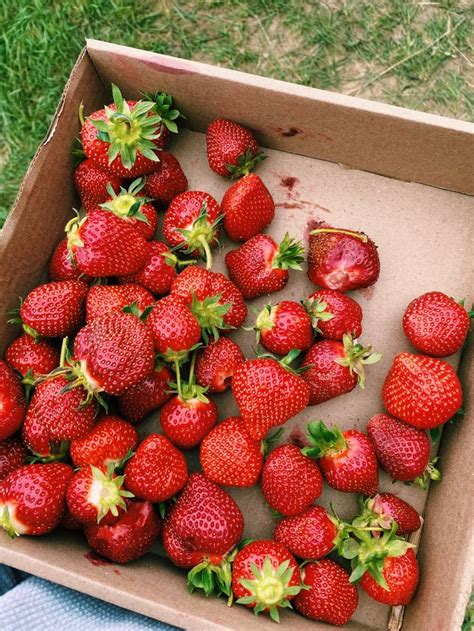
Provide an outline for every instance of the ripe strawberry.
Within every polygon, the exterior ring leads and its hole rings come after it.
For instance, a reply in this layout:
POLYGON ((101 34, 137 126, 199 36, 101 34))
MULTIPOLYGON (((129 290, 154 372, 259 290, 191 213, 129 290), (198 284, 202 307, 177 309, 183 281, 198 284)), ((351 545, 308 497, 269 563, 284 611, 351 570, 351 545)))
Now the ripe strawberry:
POLYGON ((373 364, 379 361, 382 357, 380 353, 371 353, 371 346, 364 347, 355 340, 348 334, 344 334, 342 342, 331 340, 324 340, 316 343, 307 351, 303 358, 302 367, 310 367, 301 374, 310 391, 310 405, 316 405, 330 399, 352 391, 358 385, 363 389, 365 385, 365 376, 364 365, 373 364))
POLYGON ((150 502, 133 501, 127 500, 127 512, 121 515, 116 522, 110 525, 103 522, 97 525, 91 525, 85 528, 85 532, 89 546, 95 552, 116 563, 126 563, 137 559, 149 552, 154 542, 158 538, 161 523, 159 518, 150 502))
POLYGON ((131 424, 116 416, 106 415, 101 418, 87 435, 80 439, 72 440, 70 447, 71 459, 76 467, 85 467, 90 464, 97 468, 117 467, 130 451, 134 450, 138 442, 138 435, 135 429, 131 424))
POLYGON ((273 535, 275 540, 285 545, 290 552, 299 558, 317 560, 323 558, 334 548, 338 541, 339 527, 337 520, 331 518, 323 507, 316 505, 308 508, 299 514, 286 517, 279 522, 275 528, 273 535))
POLYGON ((141 285, 130 283, 119 285, 96 285, 90 288, 86 302, 86 322, 88 323, 97 318, 107 314, 120 313, 128 311, 140 316, 155 302, 153 295, 141 285))
POLYGON ((357 588, 349 582, 349 576, 341 566, 329 559, 323 559, 317 563, 310 563, 304 566, 301 573, 304 584, 309 586, 310 590, 303 590, 296 596, 294 601, 295 609, 305 617, 337 626, 343 626, 350 620, 358 606, 358 595, 357 588))
POLYGON ((207 392, 211 393, 216 392, 223 392, 230 386, 234 372, 239 365, 246 360, 239 346, 229 338, 225 337, 221 337, 216 341, 211 343, 203 349, 198 351, 196 366, 196 380, 199 385, 207 388, 207 392))
POLYGON ((48 337, 61 337, 74 334, 80 326, 84 317, 84 309, 88 288, 87 284, 78 280, 52 282, 41 285, 32 290, 21 304, 19 312, 24 331, 33 337, 43 336, 48 337))
POLYGON ((247 174, 254 169, 257 163, 266 157, 258 150, 258 146, 254 137, 248 129, 228 119, 216 119, 208 125, 206 136, 208 161, 210 169, 216 173, 225 177, 239 177, 247 174))
POLYGON ((377 492, 378 486, 378 468, 376 456, 373 445, 367 436, 354 428, 343 432, 335 426, 331 429, 327 428, 323 421, 308 423, 308 435, 310 446, 303 449, 303 453, 312 458, 318 458, 319 465, 329 486, 339 491, 346 492, 356 492, 371 496, 377 492))
POLYGON ((269 429, 276 425, 281 425, 300 412, 307 406, 309 398, 309 391, 305 382, 289 366, 297 351, 279 361, 268 358, 259 358, 244 361, 234 372, 232 380, 232 391, 239 407, 242 419, 248 432, 252 438, 259 439, 263 438, 269 429))
POLYGON ((287 233, 279 246, 270 236, 260 234, 253 237, 236 249, 227 253, 225 261, 230 279, 234 282, 241 291, 245 299, 251 299, 261 295, 278 291, 285 287, 289 278, 288 269, 301 269, 300 264, 303 260, 303 250, 300 243, 293 240, 287 233))
POLYGON ((291 601, 303 588, 300 572, 296 561, 289 551, 280 543, 272 540, 257 540, 250 543, 240 550, 234 560, 232 574, 232 590, 238 602, 254 610, 255 615, 261 612, 268 613, 274 622, 279 622, 279 608, 291 608, 291 601))
POLYGON ((134 273, 144 265, 147 256, 146 241, 133 225, 112 213, 102 209, 96 209, 87 214, 82 220, 75 216, 66 226, 68 246, 73 262, 81 272, 96 277, 120 276, 134 273))
POLYGON ((175 197, 166 211, 163 226, 163 233, 166 241, 172 248, 179 248, 188 255, 195 258, 201 257, 205 259, 208 270, 212 265, 212 258, 211 247, 217 244, 220 232, 219 222, 222 216, 220 207, 216 200, 208 193, 200 191, 187 191, 175 197))
POLYGON ((275 203, 270 193, 258 175, 248 174, 237 181, 227 190, 222 199, 221 206, 224 217, 223 223, 226 234, 234 241, 246 241, 264 231, 267 226, 273 221, 275 213, 275 203))
POLYGON ((22 440, 38 461, 45 462, 52 462, 64 459, 68 453, 69 447, 68 441, 63 441, 53 440, 50 433, 42 423, 42 419, 39 415, 29 414, 26 417, 21 429, 22 440))
POLYGON ((390 493, 378 493, 377 495, 362 502, 361 506, 362 508, 361 513, 352 521, 352 525, 359 528, 376 527, 380 527, 386 530, 391 530, 393 523, 397 524, 396 535, 407 535, 419 529, 421 525, 420 517, 416 510, 408 503, 396 496, 390 493))
POLYGON ((251 437, 246 430, 241 417, 229 417, 213 428, 201 442, 200 451, 200 463, 206 478, 220 485, 239 487, 250 487, 257 483, 263 466, 263 458, 261 442, 251 437))
POLYGON ((60 355, 56 348, 51 345, 48 341, 32 337, 26 334, 23 334, 12 342, 8 347, 5 353, 5 359, 9 365, 23 377, 30 376, 35 379, 40 375, 46 375, 59 365, 60 355))
POLYGON ((188 187, 188 181, 177 158, 170 153, 163 151, 160 154, 160 162, 156 169, 151 174, 147 176, 144 191, 145 195, 149 196, 157 204, 165 206, 169 205, 173 198, 186 191, 188 187))
POLYGON ((446 357, 459 351, 463 345, 469 330, 470 318, 463 305, 441 292, 432 291, 424 294, 413 300, 408 306, 403 317, 403 328, 408 339, 415 348, 425 354, 440 357, 446 357))
POLYGON ((309 237, 308 266, 308 277, 314 283, 328 289, 344 291, 371 286, 377 281, 380 271, 380 263, 377 248, 373 241, 363 233, 344 229, 326 228, 319 228, 311 232, 309 237))
POLYGON ((141 442, 135 454, 126 465, 125 474, 125 482, 126 488, 139 498, 156 503, 165 501, 173 497, 185 484, 188 477, 186 460, 183 455, 166 437, 156 434, 151 434, 141 442))
POLYGON ((132 423, 137 423, 143 420, 146 415, 162 406, 171 396, 170 390, 168 382, 172 381, 172 375, 165 365, 158 361, 153 371, 146 377, 135 385, 127 389, 119 396, 118 401, 119 410, 122 415, 132 423))
POLYGON ((181 264, 176 255, 172 253, 167 245, 161 242, 153 241, 147 243, 147 257, 143 266, 136 272, 130 275, 121 277, 118 282, 138 283, 153 293, 159 295, 164 295, 169 293, 173 282, 177 275, 176 268, 181 264))
POLYGON ((76 167, 74 174, 74 178, 77 191, 83 207, 89 211, 106 201, 110 195, 107 187, 108 183, 117 194, 120 189, 121 180, 118 176, 108 175, 96 167, 94 163, 91 159, 86 159, 76 167))
POLYGON ((66 506, 66 507, 58 525, 59 528, 61 528, 72 531, 76 531, 83 530, 83 525, 79 522, 71 515, 66 506))
POLYGON ((27 409, 22 386, 17 376, 4 360, 0 360, 0 442, 8 438, 16 432, 22 425, 27 409))
POLYGON ((61 463, 35 464, 22 466, 11 473, 2 483, 0 490, 0 524, 10 537, 22 535, 40 535, 51 531, 57 526, 64 510, 66 489, 73 472, 71 466, 61 463))
POLYGON ((0 483, 12 472, 25 464, 28 453, 27 449, 19 439, 15 438, 10 438, 0 442, 0 483))
POLYGON ((383 385, 382 396, 385 407, 390 414, 420 429, 432 429, 447 422, 460 409, 462 402, 462 390, 460 382, 453 368, 444 361, 429 357, 407 353, 400 353, 395 358, 383 385))
POLYGON ((415 554, 412 549, 408 549, 405 553, 399 556, 387 556, 383 561, 382 573, 384 582, 386 587, 381 586, 368 571, 364 573, 359 582, 364 591, 372 598, 377 601, 391 606, 406 605, 411 601, 417 586, 419 578, 419 572, 418 563, 415 554))
POLYGON ((92 282, 92 278, 82 273, 80 269, 78 268, 70 255, 67 238, 63 238, 56 247, 49 264, 49 274, 51 281, 81 280, 88 283, 92 282))
POLYGON ((322 493, 322 476, 317 464, 310 458, 302 453, 296 445, 285 444, 278 447, 270 453, 265 462, 262 473, 261 482, 262 493, 271 508, 286 516, 296 515, 306 510, 322 493))
POLYGON ((374 446, 377 457, 381 466, 394 480, 409 481, 415 481, 422 488, 426 488, 426 484, 429 479, 436 480, 441 479, 441 475, 434 465, 435 459, 430 462, 430 453, 431 445, 430 440, 426 432, 385 414, 378 414, 370 419, 367 426, 367 433, 374 446))
POLYGON ((337 290, 327 289, 321 289, 311 294, 307 300, 303 303, 311 318, 313 327, 323 338, 333 340, 341 341, 345 333, 349 334, 354 338, 358 338, 362 332, 362 310, 359 304, 350 297, 337 290))
POLYGON ((257 343, 261 343, 263 347, 271 353, 279 355, 287 355, 292 349, 307 350, 313 342, 313 333, 311 320, 303 306, 293 301, 283 301, 274 306, 268 304, 261 310, 257 317, 254 328, 257 335, 257 343))

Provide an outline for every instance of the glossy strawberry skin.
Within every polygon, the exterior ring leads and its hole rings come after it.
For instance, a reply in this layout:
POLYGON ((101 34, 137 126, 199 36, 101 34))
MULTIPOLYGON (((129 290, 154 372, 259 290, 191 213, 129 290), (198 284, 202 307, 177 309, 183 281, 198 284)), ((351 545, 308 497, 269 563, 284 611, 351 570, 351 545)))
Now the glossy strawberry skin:
POLYGON ((51 281, 81 280, 88 283, 92 282, 92 278, 89 276, 82 273, 74 263, 70 255, 68 245, 68 241, 65 237, 57 245, 49 264, 49 274, 51 281))
MULTIPOLYGON (((66 498, 67 508, 71 515, 84 526, 92 525, 98 523, 111 524, 115 523, 124 511, 123 507, 117 506, 118 515, 114 516, 110 510, 102 517, 99 512, 99 504, 103 491, 95 481, 93 471, 90 466, 85 466, 75 472, 68 485, 66 493, 66 498)), ((106 468, 101 468, 102 473, 106 474, 106 468)), ((111 475, 112 480, 117 476, 111 475)))
POLYGON ((82 204, 87 211, 94 209, 100 204, 105 202, 109 197, 109 193, 107 190, 107 184, 110 184, 113 190, 118 193, 120 189, 121 181, 119 177, 112 175, 108 175, 95 166, 94 162, 90 159, 86 159, 77 166, 74 172, 74 181, 82 204))
MULTIPOLYGON (((158 214, 151 202, 146 202, 144 196, 140 194, 141 195, 134 195, 135 199, 135 203, 139 202, 141 203, 139 211, 143 216, 145 220, 130 216, 118 213, 114 213, 120 218, 134 228, 137 233, 147 241, 150 241, 155 235, 157 229, 158 219, 158 214)), ((104 210, 111 212, 111 208, 104 208, 102 204, 92 210, 104 210)), ((113 198, 111 196, 104 202, 108 205, 112 206, 113 198)))
POLYGON ((225 177, 229 177, 231 173, 228 166, 238 166, 239 158, 244 157, 248 152, 254 159, 258 152, 258 146, 255 139, 249 130, 230 120, 221 118, 213 121, 209 124, 206 132, 207 154, 209 167, 216 173, 225 177))
POLYGON ((200 450, 200 463, 206 477, 217 484, 224 486, 249 487, 257 483, 263 466, 263 458, 261 446, 261 442, 251 437, 246 430, 241 417, 229 417, 221 422, 208 433, 201 443, 200 450))
POLYGON ((143 190, 146 196, 152 198, 155 203, 161 205, 166 206, 178 195, 186 191, 188 187, 188 181, 177 158, 170 153, 163 151, 160 154, 160 162, 157 168, 151 174, 147 176, 145 186, 143 190))
POLYGON ((297 349, 303 351, 308 349, 311 345, 313 341, 313 332, 310 318, 304 308, 298 303, 291 301, 282 301, 275 306, 270 308, 270 313, 260 329, 258 316, 256 326, 259 330, 260 341, 263 347, 271 353, 279 355, 286 355, 293 349, 297 349))
POLYGON ((385 408, 392 415, 420 429, 431 429, 447 422, 460 409, 462 402, 462 389, 458 378, 452 367, 444 361, 429 357, 407 353, 402 353, 396 356, 383 385, 382 396, 385 408))
POLYGON ((21 441, 16 438, 10 438, 0 442, 0 482, 7 478, 8 475, 25 464, 28 455, 28 451, 21 441))
POLYGON ((274 218, 275 212, 275 203, 270 193, 258 175, 248 174, 243 177, 233 184, 225 193, 221 203, 221 207, 224 214, 224 229, 231 240, 239 242, 246 241, 264 231, 274 218))
POLYGON ((341 341, 344 333, 350 333, 354 338, 358 338, 362 332, 362 309, 358 303, 350 297, 337 290, 329 289, 322 289, 313 293, 309 296, 309 300, 319 301, 327 304, 325 311, 331 313, 333 317, 328 320, 318 320, 317 325, 318 332, 325 339, 341 341))
POLYGON ((27 414, 24 422, 21 428, 21 434, 23 442, 34 456, 39 456, 43 458, 48 458, 53 455, 53 452, 57 451, 60 446, 59 441, 53 441, 51 437, 50 433, 42 423, 40 418, 36 415, 31 414, 27 414))
POLYGON ((357 386, 357 374, 350 372, 349 367, 340 365, 336 360, 345 358, 345 350, 342 342, 330 340, 323 340, 313 345, 306 353, 303 359, 302 367, 312 366, 302 374, 302 378, 309 387, 310 395, 309 405, 316 405, 330 399, 352 391, 357 386))
POLYGON ((418 563, 413 549, 409 548, 402 556, 396 557, 386 557, 384 562, 383 571, 383 575, 389 588, 390 589, 386 590, 375 582, 368 572, 363 575, 359 582, 360 585, 369 596, 377 601, 391 606, 406 605, 410 602, 416 589, 419 578, 419 572, 418 563))
POLYGON ((224 560, 225 554, 210 554, 205 551, 194 550, 185 544, 170 526, 169 520, 165 520, 162 531, 162 543, 167 555, 174 565, 186 569, 190 569, 205 561, 209 561, 211 564, 218 565, 224 560))
POLYGON ((30 370, 33 377, 37 377, 40 375, 46 375, 59 365, 60 355, 57 349, 45 340, 39 339, 35 339, 29 335, 23 334, 11 343, 8 347, 5 353, 5 359, 10 366, 24 377, 30 370))
POLYGON ((141 442, 135 454, 127 464, 125 471, 125 484, 127 489, 133 493, 136 497, 156 503, 168 500, 184 487, 188 477, 186 460, 183 455, 166 437, 151 433, 145 440, 141 442))
POLYGON ((138 435, 135 429, 131 424, 116 416, 107 415, 102 417, 85 437, 72 441, 70 447, 71 458, 76 467, 83 467, 90 465, 100 468, 106 468, 111 463, 117 464, 126 456, 129 451, 134 450, 138 442, 138 435))
POLYGON ((4 360, 0 360, 0 442, 8 438, 16 432, 22 425, 27 409, 22 386, 17 376, 4 360))
POLYGON ((349 582, 349 574, 335 562, 329 559, 323 559, 317 563, 310 563, 304 566, 302 573, 302 581, 311 588, 301 591, 295 598, 294 603, 295 609, 304 616, 313 620, 322 621, 335 626, 342 626, 350 620, 358 606, 358 595, 357 588, 349 582))
POLYGON ((401 536, 409 534, 419 529, 421 525, 420 517, 416 510, 409 504, 400 498, 390 493, 378 493, 373 499, 373 505, 372 510, 382 516, 397 523, 397 529, 396 534, 401 536))
POLYGON ((299 558, 317 560, 327 555, 333 548, 337 533, 337 528, 323 507, 315 505, 308 508, 299 514, 286 517, 279 522, 275 528, 273 533, 275 540, 285 545, 290 552, 299 558))
POLYGON ((128 420, 132 423, 138 423, 144 419, 146 415, 162 406, 171 396, 169 388, 169 384, 173 379, 171 373, 165 365, 157 368, 141 381, 131 387, 126 389, 118 398, 119 412, 128 420))
POLYGON ((216 341, 212 342, 203 349, 198 351, 196 366, 196 380, 199 385, 208 388, 207 392, 212 393, 225 391, 231 384, 233 374, 236 369, 245 359, 243 354, 239 346, 229 338, 222 336, 216 341))
POLYGON ((88 293, 86 303, 86 322, 89 323, 94 319, 107 314, 114 313, 122 313, 125 307, 130 306, 135 302, 140 313, 155 302, 153 295, 146 289, 138 284, 130 283, 119 285, 98 285, 91 287, 88 293))
POLYGON ((164 404, 160 412, 160 423, 164 434, 173 444, 182 449, 190 449, 199 445, 204 437, 213 428, 217 421, 218 415, 217 405, 210 399, 206 402, 198 399, 184 400, 178 394, 164 404))
POLYGON ((459 351, 463 345, 469 330, 470 318, 464 307, 442 292, 433 291, 424 294, 413 300, 408 306, 404 314, 402 322, 405 334, 412 345, 419 351, 430 356, 445 357, 453 354, 459 351))
POLYGON ((261 486, 263 495, 271 508, 286 516, 297 515, 307 509, 320 495, 322 491, 322 476, 317 464, 310 458, 302 454, 298 446, 285 444, 278 447, 270 453, 265 462, 262 473, 261 486))
POLYGON ((173 295, 169 295, 157 301, 153 309, 147 319, 147 324, 153 335, 155 350, 162 355, 171 354, 177 354, 188 351, 201 340, 201 329, 198 322, 190 310, 187 304, 180 298, 173 295))
POLYGON ((172 284, 177 275, 176 267, 167 261, 164 254, 171 254, 168 246, 162 242, 152 241, 147 244, 147 257, 142 267, 135 273, 121 278, 118 282, 136 283, 140 284, 154 294, 161 296, 167 294, 171 289, 172 284))

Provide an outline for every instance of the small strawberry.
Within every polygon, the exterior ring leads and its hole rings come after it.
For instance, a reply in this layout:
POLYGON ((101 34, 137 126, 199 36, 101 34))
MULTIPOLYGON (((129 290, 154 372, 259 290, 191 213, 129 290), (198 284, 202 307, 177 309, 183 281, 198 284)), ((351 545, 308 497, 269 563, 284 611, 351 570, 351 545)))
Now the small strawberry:
POLYGON ((184 456, 166 437, 156 434, 151 434, 141 442, 135 454, 128 462, 125 469, 125 482, 126 488, 139 498, 156 503, 163 502, 173 497, 186 483, 188 476, 186 460, 184 456))
POLYGON ((263 458, 261 442, 251 437, 246 430, 241 417, 229 417, 213 428, 201 442, 200 451, 200 463, 206 477, 217 484, 224 486, 249 487, 257 484, 263 465, 263 458))
POLYGON ((400 353, 395 358, 383 385, 382 396, 385 408, 392 415, 420 429, 432 429, 447 422, 460 409, 462 402, 462 390, 460 382, 453 368, 444 361, 429 357, 407 353, 400 353))
POLYGON ((169 293, 173 282, 177 275, 176 267, 186 263, 179 261, 175 254, 172 253, 167 245, 161 242, 156 241, 152 241, 147 243, 147 257, 143 266, 136 272, 130 275, 121 277, 118 282, 138 283, 153 293, 159 295, 164 295, 169 293))
POLYGON ((328 289, 344 291, 371 286, 377 281, 380 271, 380 263, 377 248, 373 241, 363 233, 344 229, 326 228, 319 228, 311 232, 309 237, 308 266, 308 277, 314 283, 328 289))
POLYGON ((119 177, 112 175, 108 175, 96 167, 94 163, 91 159, 86 159, 76 167, 74 174, 74 178, 77 191, 83 207, 89 211, 103 203, 109 198, 110 194, 107 188, 108 183, 117 194, 120 189, 121 181, 119 177))
POLYGON ((376 494, 378 487, 378 467, 377 460, 373 445, 367 436, 354 428, 343 432, 335 426, 331 429, 327 428, 323 421, 308 423, 308 435, 310 446, 303 449, 303 454, 313 458, 318 458, 318 463, 329 486, 339 491, 346 492, 356 492, 370 496, 376 494))
POLYGON ((73 472, 71 466, 61 463, 35 464, 22 466, 11 473, 2 483, 0 490, 0 524, 10 537, 22 535, 40 535, 51 531, 58 525, 65 507, 65 497, 66 489, 73 472))
POLYGON ((323 507, 316 505, 308 508, 299 514, 286 517, 279 522, 275 528, 273 535, 275 540, 285 545, 290 552, 299 558, 317 560, 327 555, 338 544, 339 525, 336 519, 330 517, 323 507))
POLYGON ((408 339, 415 348, 425 354, 438 357, 446 357, 459 351, 463 345, 470 327, 470 316, 463 305, 441 292, 433 291, 424 294, 413 300, 408 306, 403 317, 403 328, 408 339))
POLYGON ((68 441, 53 440, 50 433, 42 423, 42 419, 39 415, 29 414, 26 417, 21 429, 22 440, 38 461, 43 462, 52 462, 60 460, 64 460, 68 453, 69 445, 68 441))
POLYGON ((21 426, 24 420, 27 409, 22 385, 17 376, 4 360, 0 360, 0 442, 5 440, 15 433, 21 426))
POLYGON ((307 407, 309 396, 309 391, 305 381, 290 368, 291 362, 299 352, 295 351, 279 361, 271 358, 259 358, 244 361, 234 372, 232 380, 232 391, 240 410, 241 416, 248 432, 255 439, 263 438, 269 429, 276 425, 281 425, 307 407))
POLYGON ((258 175, 248 174, 237 181, 227 190, 222 199, 221 206, 224 217, 223 223, 226 234, 234 241, 245 241, 263 232, 274 219, 275 211, 275 203, 270 193, 258 175))
POLYGON ((285 516, 296 515, 306 510, 322 493, 322 476, 317 464, 310 458, 302 453, 296 445, 285 444, 278 447, 270 453, 265 462, 262 473, 261 486, 263 495, 272 509, 285 516))
POLYGON ((127 511, 123 514, 111 525, 102 522, 96 525, 90 525, 84 529, 88 543, 92 550, 115 563, 126 563, 137 559, 148 553, 159 534, 161 522, 151 503, 147 501, 133 501, 127 500, 127 511))
POLYGON ((172 376, 169 370, 162 362, 158 361, 155 366, 155 369, 146 377, 135 385, 127 389, 119 396, 118 401, 119 410, 122 415, 132 423, 137 423, 141 421, 151 412, 161 407, 171 396, 168 382, 172 381, 172 376))
POLYGON ((359 304, 350 297, 337 290, 327 289, 321 289, 311 294, 307 300, 303 303, 312 321, 313 328, 325 339, 342 341, 343 337, 345 333, 349 334, 354 338, 358 338, 362 332, 362 310, 359 304))
POLYGON ((367 433, 373 444, 380 465, 394 480, 409 481, 414 481, 422 488, 426 488, 428 479, 441 480, 441 475, 434 465, 436 459, 430 460, 431 442, 426 432, 385 414, 377 414, 370 419, 367 426, 367 433))
POLYGON ((160 162, 156 169, 151 174, 147 176, 144 191, 145 195, 153 199, 156 204, 165 206, 169 205, 173 198, 186 191, 188 187, 188 181, 177 158, 170 153, 163 151, 160 154, 160 162))
POLYGON ((289 276, 288 269, 301 269, 300 265, 303 260, 303 250, 301 244, 292 239, 287 233, 279 246, 270 236, 260 234, 253 237, 236 249, 227 253, 225 261, 230 279, 235 283, 242 293, 245 299, 251 299, 264 294, 276 292, 284 288, 288 282, 289 276))
POLYGON ((373 364, 379 361, 383 355, 379 353, 371 353, 371 346, 364 347, 355 340, 348 334, 344 334, 342 342, 331 340, 324 340, 316 343, 307 351, 303 358, 302 367, 309 367, 302 374, 302 378, 308 386, 310 391, 310 405, 316 405, 323 402, 351 391, 358 385, 363 389, 365 385, 365 376, 364 365, 373 364))
POLYGON ((295 597, 294 604, 296 610, 304 616, 310 619, 324 622, 331 625, 340 626, 345 625, 352 617, 358 605, 358 595, 357 588, 349 582, 349 575, 341 566, 329 559, 323 559, 317 563, 309 563, 303 567, 301 573, 304 584, 309 586, 309 590, 303 590, 295 597))
POLYGON ((137 315, 142 316, 155 301, 153 295, 146 289, 140 285, 132 283, 128 283, 120 285, 96 285, 91 287, 87 296, 86 305, 86 322, 88 323, 97 318, 105 315, 114 313, 131 312, 137 315))
POLYGON ((255 138, 249 130, 239 124, 227 119, 216 119, 208 125, 206 136, 208 163, 211 170, 222 176, 236 178, 247 174, 255 168, 256 164, 266 157, 259 151, 255 138))
POLYGON ((234 372, 239 365, 246 360, 239 346, 229 338, 220 336, 218 340, 199 350, 196 365, 196 377, 197 383, 201 386, 206 387, 209 393, 225 391, 230 386, 234 372))
POLYGON ((27 334, 23 334, 12 342, 8 347, 5 353, 5 359, 10 366, 19 373, 24 378, 28 376, 35 380, 38 377, 49 373, 59 365, 60 355, 57 349, 45 340, 34 338, 27 334))
POLYGON ((23 443, 18 438, 10 438, 0 442, 0 483, 12 472, 25 464, 28 452, 23 443))
POLYGON ((358 528, 379 527, 387 530, 391 530, 393 523, 397 524, 396 534, 401 536, 410 534, 420 528, 421 524, 420 516, 412 506, 400 498, 390 493, 379 493, 372 498, 368 498, 365 502, 361 497, 361 513, 352 521, 352 525, 358 528))
POLYGON ((211 247, 217 244, 220 232, 219 223, 222 217, 220 206, 210 194, 200 191, 187 191, 175 197, 166 211, 163 226, 163 232, 166 242, 174 249, 178 249, 195 258, 200 257, 204 258, 208 269, 212 266, 212 256, 211 247))
POLYGON ((383 586, 379 583, 369 571, 365 572, 360 579, 359 584, 370 597, 377 601, 391 606, 408 605, 412 598, 417 587, 419 578, 419 569, 417 560, 413 549, 408 549, 405 553, 398 556, 387 555, 383 560, 383 564, 379 571, 382 575, 383 586))
POLYGON ((289 551, 280 543, 272 540, 255 540, 248 544, 238 552, 233 564, 232 577, 232 590, 239 603, 253 609, 255 614, 263 612, 268 613, 274 622, 279 622, 279 608, 291 608, 291 601, 303 588, 300 572, 296 561, 289 551))
POLYGON ((80 269, 76 266, 70 255, 67 238, 63 238, 56 247, 49 264, 49 274, 51 281, 81 280, 88 283, 92 282, 92 278, 82 273, 80 269))
POLYGON ((266 350, 277 355, 287 355, 292 349, 307 350, 313 342, 313 333, 311 320, 304 308, 298 303, 291 301, 283 301, 274 306, 268 304, 261 310, 257 317, 254 328, 257 336, 257 343, 261 343, 266 350))

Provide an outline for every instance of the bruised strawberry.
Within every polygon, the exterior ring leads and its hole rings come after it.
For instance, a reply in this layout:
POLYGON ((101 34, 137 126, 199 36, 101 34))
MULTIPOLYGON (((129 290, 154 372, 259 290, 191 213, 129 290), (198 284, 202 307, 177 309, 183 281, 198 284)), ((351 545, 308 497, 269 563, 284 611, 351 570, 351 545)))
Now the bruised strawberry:
POLYGON ((257 343, 260 342, 265 349, 278 355, 287 355, 292 349, 307 350, 313 342, 313 334, 311 320, 304 308, 298 303, 291 301, 283 301, 274 306, 266 305, 258 315, 254 326, 257 336, 257 343))
POLYGON ((115 313, 121 313, 125 311, 133 312, 137 315, 142 315, 155 301, 153 295, 141 285, 130 283, 120 285, 96 285, 90 288, 86 302, 86 322, 89 323, 93 320, 104 315, 115 313))
POLYGON ((121 277, 118 282, 138 283, 154 294, 160 295, 164 295, 170 292, 172 284, 177 275, 176 268, 181 264, 176 255, 172 253, 167 245, 161 242, 152 241, 147 244, 147 258, 143 266, 136 272, 130 275, 121 277))
POLYGON ((226 234, 234 241, 245 241, 263 232, 274 219, 275 211, 275 203, 270 193, 258 175, 248 174, 237 181, 227 190, 221 202, 221 206, 224 217, 223 223, 226 234))
POLYGON ((344 334, 349 334, 354 338, 358 338, 362 332, 362 310, 359 304, 350 297, 337 290, 327 289, 321 289, 311 294, 307 300, 303 303, 312 321, 313 328, 325 339, 342 341, 344 334))
POLYGON ((17 376, 4 360, 0 360, 0 442, 12 436, 22 425, 27 409, 22 386, 17 376))
POLYGON ((28 451, 22 442, 16 438, 10 438, 0 442, 0 483, 12 472, 25 464, 28 455, 28 451))
POLYGON ((352 525, 358 528, 379 527, 390 531, 394 522, 397 524, 396 535, 407 535, 419 529, 421 525, 421 520, 419 515, 415 509, 409 504, 400 498, 390 493, 378 493, 377 495, 362 502, 362 512, 352 521, 352 525))
POLYGON ((126 389, 118 398, 118 404, 120 413, 132 423, 137 423, 143 420, 147 414, 159 408, 171 397, 171 393, 169 384, 172 380, 172 375, 166 366, 160 362, 157 362, 154 370, 146 377, 141 381, 131 387, 126 389))
POLYGON ((94 165, 96 164, 90 159, 86 159, 77 166, 74 172, 74 178, 77 191, 83 207, 88 211, 92 210, 100 204, 104 203, 110 196, 107 186, 108 184, 116 193, 120 190, 121 180, 118 176, 108 175, 94 165))
POLYGON ((49 274, 51 281, 81 280, 88 283, 92 282, 92 278, 83 273, 76 265, 72 257, 71 257, 68 245, 68 240, 64 237, 56 247, 49 264, 49 274))
POLYGON ((203 349, 198 351, 196 366, 196 377, 197 383, 201 386, 206 387, 209 393, 225 391, 231 384, 232 378, 235 371, 238 366, 246 360, 239 346, 229 338, 221 336, 218 340, 209 344, 203 349))
POLYGON ((45 340, 34 338, 27 334, 23 334, 11 343, 8 347, 5 353, 5 358, 10 367, 17 371, 23 377, 30 376, 34 379, 41 375, 48 374, 59 365, 60 355, 57 349, 45 340))
POLYGON ((318 560, 327 555, 337 544, 339 531, 337 519, 331 518, 323 507, 316 505, 310 507, 298 514, 286 517, 279 522, 275 528, 273 533, 275 540, 285 545, 292 554, 303 559, 318 560))
POLYGON ((237 123, 223 118, 212 121, 208 126, 206 136, 208 164, 212 171, 225 177, 238 177, 248 174, 265 156, 258 150, 258 146, 254 137, 250 131, 237 123))
POLYGON ((170 153, 163 151, 160 154, 160 163, 152 173, 147 176, 144 191, 145 195, 153 199, 154 202, 160 205, 167 206, 177 196, 187 190, 188 186, 188 181, 177 158, 170 153))

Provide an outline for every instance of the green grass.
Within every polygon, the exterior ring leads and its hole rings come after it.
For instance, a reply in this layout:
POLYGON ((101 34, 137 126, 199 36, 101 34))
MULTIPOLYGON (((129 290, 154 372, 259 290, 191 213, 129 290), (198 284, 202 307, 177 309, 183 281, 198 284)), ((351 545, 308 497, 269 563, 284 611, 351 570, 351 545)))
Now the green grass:
POLYGON ((146 0, 4 0, 0 5, 0 20, 3 26, 0 42, 0 113, 0 227, 8 212, 29 162, 46 130, 70 70, 87 37, 94 37, 212 63, 309 85, 465 119, 472 119, 474 110, 473 67, 472 15, 469 11, 470 1, 442 0, 438 2, 416 2, 408 0, 330 0, 310 3, 304 0, 208 0, 151 2, 146 0))

